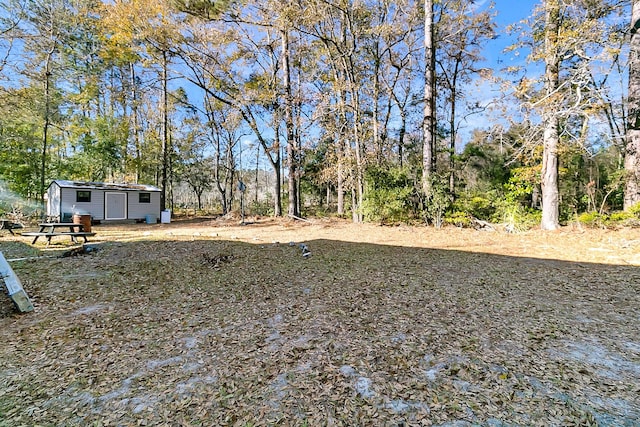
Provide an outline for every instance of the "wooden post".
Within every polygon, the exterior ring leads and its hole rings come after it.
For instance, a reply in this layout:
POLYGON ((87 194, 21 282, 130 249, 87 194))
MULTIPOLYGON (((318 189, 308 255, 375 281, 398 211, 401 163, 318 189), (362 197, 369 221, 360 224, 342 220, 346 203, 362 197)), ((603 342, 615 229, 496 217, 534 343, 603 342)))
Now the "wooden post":
POLYGON ((7 289, 9 296, 21 312, 28 312, 34 309, 32 304, 28 296, 24 290, 19 279, 13 271, 1 252, 0 253, 0 276, 3 280, 7 289))

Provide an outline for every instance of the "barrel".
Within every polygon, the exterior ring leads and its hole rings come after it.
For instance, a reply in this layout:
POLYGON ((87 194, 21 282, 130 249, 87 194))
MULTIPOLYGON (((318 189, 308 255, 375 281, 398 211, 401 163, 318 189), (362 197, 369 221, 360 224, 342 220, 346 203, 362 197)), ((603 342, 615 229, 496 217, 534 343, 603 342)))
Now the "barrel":
POLYGON ((73 223, 76 224, 80 224, 84 227, 82 231, 87 232, 91 232, 91 215, 87 214, 74 214, 73 217, 73 223))

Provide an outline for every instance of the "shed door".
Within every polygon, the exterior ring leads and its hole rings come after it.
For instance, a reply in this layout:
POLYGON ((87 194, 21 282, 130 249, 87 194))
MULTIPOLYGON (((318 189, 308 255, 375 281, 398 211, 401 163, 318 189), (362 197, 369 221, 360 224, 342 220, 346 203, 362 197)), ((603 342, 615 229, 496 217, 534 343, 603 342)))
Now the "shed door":
POLYGON ((127 218, 127 211, 126 207, 127 193, 105 192, 105 220, 119 220, 127 218))

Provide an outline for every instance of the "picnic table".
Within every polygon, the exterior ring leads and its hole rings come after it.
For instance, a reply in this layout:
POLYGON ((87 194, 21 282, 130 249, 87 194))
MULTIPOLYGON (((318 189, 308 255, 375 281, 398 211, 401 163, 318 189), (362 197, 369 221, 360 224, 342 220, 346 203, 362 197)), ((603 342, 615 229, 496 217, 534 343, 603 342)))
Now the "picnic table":
POLYGON ((10 220, 6 219, 0 219, 0 230, 8 230, 12 235, 14 234, 13 230, 16 229, 23 228, 22 224, 16 223, 10 220))
POLYGON ((77 238, 80 237, 84 238, 84 242, 87 242, 87 236, 93 236, 97 233, 84 231, 84 225, 82 224, 63 222, 55 222, 51 223, 39 223, 39 231, 35 232, 23 232, 22 236, 34 237, 32 244, 36 243, 39 237, 46 237, 48 246, 52 237, 61 236, 69 236, 74 243, 77 243, 77 238), (55 231, 58 229, 68 229, 68 231, 55 231))

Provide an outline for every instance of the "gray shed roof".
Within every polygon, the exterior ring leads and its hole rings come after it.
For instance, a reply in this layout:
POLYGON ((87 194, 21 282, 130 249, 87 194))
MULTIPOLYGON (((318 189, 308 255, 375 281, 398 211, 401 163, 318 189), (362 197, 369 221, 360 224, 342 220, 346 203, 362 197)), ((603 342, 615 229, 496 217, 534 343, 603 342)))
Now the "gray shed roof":
POLYGON ((59 180, 54 180, 50 186, 55 183, 62 188, 91 189, 109 190, 130 191, 160 192, 162 190, 157 187, 149 185, 125 183, 112 183, 90 182, 59 180))

